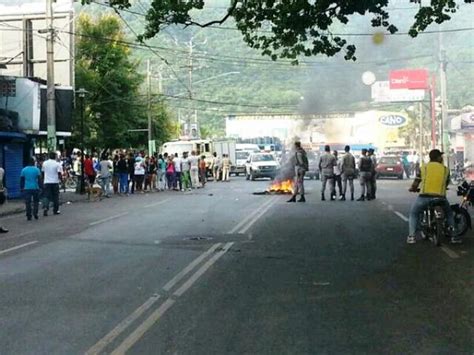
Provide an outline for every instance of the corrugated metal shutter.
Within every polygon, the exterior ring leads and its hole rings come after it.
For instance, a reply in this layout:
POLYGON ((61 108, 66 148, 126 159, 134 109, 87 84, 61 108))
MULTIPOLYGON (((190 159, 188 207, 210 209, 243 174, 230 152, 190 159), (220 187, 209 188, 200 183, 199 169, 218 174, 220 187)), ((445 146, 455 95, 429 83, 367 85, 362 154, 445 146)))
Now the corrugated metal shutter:
POLYGON ((17 198, 21 196, 20 185, 20 179, 21 171, 23 167, 23 144, 4 144, 4 163, 6 185, 8 193, 8 198, 17 198))

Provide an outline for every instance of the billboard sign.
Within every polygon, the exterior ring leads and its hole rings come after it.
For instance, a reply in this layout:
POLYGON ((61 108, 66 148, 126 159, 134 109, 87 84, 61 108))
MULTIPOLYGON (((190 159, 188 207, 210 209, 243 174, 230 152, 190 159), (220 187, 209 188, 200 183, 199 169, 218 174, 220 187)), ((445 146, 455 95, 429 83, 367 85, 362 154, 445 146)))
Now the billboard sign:
POLYGON ((384 115, 386 116, 382 116, 379 118, 379 122, 383 125, 387 126, 396 127, 403 126, 406 122, 407 121, 405 117, 400 115, 384 115))
POLYGON ((425 90, 416 89, 416 90, 403 89, 391 90, 389 81, 377 81, 371 86, 371 90, 372 98, 375 102, 408 102, 423 101, 425 98, 425 90))
POLYGON ((420 89, 424 90, 429 88, 429 74, 428 70, 424 69, 404 69, 400 70, 394 70, 390 71, 389 76, 389 84, 391 90, 403 89, 407 89, 411 90, 416 89, 420 89))

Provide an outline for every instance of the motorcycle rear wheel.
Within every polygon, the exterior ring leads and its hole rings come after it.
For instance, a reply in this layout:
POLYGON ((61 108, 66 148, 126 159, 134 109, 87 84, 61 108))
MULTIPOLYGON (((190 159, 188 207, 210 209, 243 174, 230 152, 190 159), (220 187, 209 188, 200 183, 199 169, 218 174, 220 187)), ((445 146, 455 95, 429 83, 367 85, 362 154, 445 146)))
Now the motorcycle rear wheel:
POLYGON ((469 224, 468 220, 470 217, 469 212, 464 209, 460 209, 456 211, 453 211, 454 214, 455 230, 454 229, 455 236, 462 236, 466 233, 469 228, 469 224))
POLYGON ((441 245, 441 240, 444 236, 444 224, 442 219, 438 218, 436 220, 436 229, 434 234, 433 232, 432 238, 433 244, 438 247, 441 245))

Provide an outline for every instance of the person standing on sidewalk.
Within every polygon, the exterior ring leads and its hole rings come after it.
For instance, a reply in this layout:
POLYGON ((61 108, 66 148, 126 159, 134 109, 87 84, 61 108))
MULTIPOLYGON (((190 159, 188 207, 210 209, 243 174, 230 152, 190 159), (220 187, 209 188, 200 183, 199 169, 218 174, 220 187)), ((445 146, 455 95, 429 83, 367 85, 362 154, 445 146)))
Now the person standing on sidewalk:
POLYGON ((321 199, 323 201, 325 201, 325 192, 327 183, 329 180, 330 188, 330 192, 331 200, 335 200, 334 170, 334 168, 337 164, 335 156, 331 154, 330 146, 326 144, 325 149, 325 153, 321 154, 319 165, 319 170, 321 173, 322 184, 321 199))
POLYGON ((93 161, 89 155, 87 154, 85 155, 84 166, 84 172, 88 179, 89 183, 92 186, 94 184, 96 176, 96 173, 94 169, 94 165, 93 161))
POLYGON ((191 190, 190 168, 190 158, 188 158, 188 154, 186 151, 184 154, 183 152, 183 157, 181 160, 181 176, 183 188, 185 190, 191 190))
POLYGON ((342 158, 341 170, 342 174, 343 186, 343 192, 341 200, 344 201, 346 200, 347 183, 349 180, 349 184, 351 192, 351 201, 355 200, 354 199, 354 182, 356 166, 354 156, 350 152, 350 146, 346 144, 345 149, 345 154, 342 158))
POLYGON ((162 154, 159 154, 157 162, 157 183, 158 181, 157 187, 159 191, 164 191, 165 187, 166 164, 162 154))
POLYGON ((135 190, 135 178, 134 174, 135 170, 135 158, 133 152, 129 152, 129 159, 127 160, 128 174, 128 181, 127 194, 132 193, 130 194, 134 194, 135 190))
POLYGON ((120 154, 120 156, 116 166, 117 174, 118 172, 119 182, 119 194, 126 194, 128 191, 128 171, 127 162, 125 158, 124 154, 120 154))
POLYGON ((108 198, 110 197, 110 186, 111 174, 110 170, 113 168, 113 164, 108 159, 108 154, 104 153, 100 162, 99 177, 101 187, 103 191, 105 197, 108 198))
POLYGON ((199 161, 199 173, 202 187, 204 187, 207 181, 207 168, 206 159, 205 155, 202 155, 199 161))
POLYGON ((199 187, 199 159, 195 151, 191 151, 191 157, 188 158, 189 160, 190 165, 191 183, 193 189, 195 189, 199 187))
POLYGON ((297 141, 294 145, 295 147, 295 152, 294 157, 292 161, 293 166, 295 175, 294 180, 294 191, 291 199, 286 202, 296 202, 296 196, 300 193, 300 198, 297 202, 306 202, 305 197, 304 181, 304 177, 306 172, 309 168, 309 163, 307 157, 306 151, 301 147, 301 143, 297 141))
POLYGON ((231 180, 229 178, 230 172, 230 170, 232 162, 230 160, 229 156, 226 154, 223 155, 222 164, 222 181, 223 181, 227 182, 231 180))
POLYGON ((38 219, 39 203, 39 199, 41 180, 41 172, 35 165, 35 160, 32 158, 30 158, 28 166, 22 169, 20 177, 20 184, 21 190, 24 196, 26 211, 26 216, 28 221, 32 220, 33 216, 36 220, 38 219), (32 209, 32 199, 33 201, 33 212, 32 209))
POLYGON ((49 159, 43 163, 42 169, 44 186, 43 191, 44 196, 43 207, 43 215, 47 216, 48 214, 50 202, 53 202, 53 215, 60 215, 59 206, 59 185, 61 181, 62 177, 62 166, 56 159, 56 153, 52 151, 49 155, 49 159))
POLYGON ((362 155, 359 162, 360 177, 361 193, 360 198, 356 201, 364 201, 367 197, 367 200, 371 200, 371 184, 372 166, 372 162, 371 158, 367 156, 367 149, 363 148, 362 151, 362 155))
POLYGON ((182 178, 181 163, 181 159, 178 155, 178 153, 177 152, 174 156, 173 163, 174 163, 175 171, 174 190, 181 191, 183 191, 182 181, 181 176, 182 178))

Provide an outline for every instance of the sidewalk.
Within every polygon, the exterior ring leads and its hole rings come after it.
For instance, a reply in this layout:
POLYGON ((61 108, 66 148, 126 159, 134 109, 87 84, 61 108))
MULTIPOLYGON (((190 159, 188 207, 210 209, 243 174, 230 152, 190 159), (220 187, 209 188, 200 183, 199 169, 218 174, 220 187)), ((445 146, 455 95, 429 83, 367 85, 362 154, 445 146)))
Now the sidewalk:
MULTIPOLYGON (((0 218, 9 215, 21 213, 25 213, 25 205, 23 199, 17 199, 7 200, 4 205, 0 205, 0 218)), ((72 191, 65 191, 67 192, 60 191, 59 201, 61 205, 65 203, 72 203, 79 202, 87 200, 87 195, 83 195, 77 194, 72 191)), ((41 207, 41 201, 40 203, 40 209, 41 207)))

